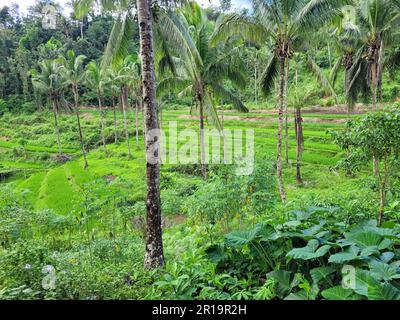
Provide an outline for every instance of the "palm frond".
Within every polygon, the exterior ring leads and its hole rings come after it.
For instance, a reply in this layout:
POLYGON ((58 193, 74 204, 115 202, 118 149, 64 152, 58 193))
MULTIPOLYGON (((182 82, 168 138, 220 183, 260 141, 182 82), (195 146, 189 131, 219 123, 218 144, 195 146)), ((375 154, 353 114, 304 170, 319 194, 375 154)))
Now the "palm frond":
POLYGON ((268 37, 272 34, 267 30, 259 23, 248 16, 233 13, 225 15, 221 20, 219 20, 214 32, 211 37, 210 42, 211 46, 216 46, 220 42, 226 41, 228 39, 233 36, 239 36, 246 40, 252 41, 256 43, 263 44, 268 37))
POLYGON ((232 103, 233 107, 237 110, 243 112, 248 112, 247 108, 239 98, 229 90, 224 87, 218 83, 216 82, 211 82, 210 85, 213 90, 213 94, 221 99, 225 100, 224 101, 232 103))
POLYGON ((307 65, 309 69, 315 76, 318 80, 320 85, 321 85, 327 95, 328 94, 335 98, 337 104, 337 96, 335 91, 332 85, 328 79, 324 74, 313 58, 311 56, 307 55, 307 65))
POLYGON ((279 70, 279 63, 278 59, 275 54, 271 54, 271 55, 268 62, 266 67, 262 73, 261 75, 260 82, 261 88, 264 95, 268 95, 271 91, 274 85, 275 78, 277 77, 279 70))
POLYGON ((118 15, 114 23, 103 57, 101 65, 101 69, 106 69, 111 64, 115 65, 122 62, 124 58, 128 55, 130 42, 133 34, 133 19, 131 15, 127 12, 123 12, 118 15))

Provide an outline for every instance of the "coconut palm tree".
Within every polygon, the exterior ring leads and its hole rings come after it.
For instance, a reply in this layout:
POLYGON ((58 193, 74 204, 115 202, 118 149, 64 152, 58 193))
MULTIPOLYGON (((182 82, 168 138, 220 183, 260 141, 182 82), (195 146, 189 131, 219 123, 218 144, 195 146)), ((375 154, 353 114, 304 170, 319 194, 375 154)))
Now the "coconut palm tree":
POLYGON ((109 66, 111 67, 107 69, 107 76, 106 80, 105 89, 107 93, 111 98, 111 103, 113 111, 114 129, 114 143, 118 144, 118 132, 117 111, 117 107, 116 100, 120 93, 120 89, 118 83, 117 75, 115 71, 113 66, 109 66))
POLYGON ((130 148, 129 134, 127 118, 127 115, 126 115, 129 105, 130 85, 131 71, 128 65, 130 57, 128 56, 125 60, 123 64, 117 66, 117 77, 119 84, 120 92, 119 99, 123 115, 124 123, 125 136, 128 150, 128 159, 132 159, 131 146, 130 148))
POLYGON ((360 93, 366 102, 369 95, 369 91, 367 83, 367 66, 361 54, 359 54, 359 50, 362 45, 360 28, 355 17, 355 7, 346 7, 342 9, 342 14, 325 30, 323 35, 331 45, 339 57, 331 69, 329 79, 333 86, 335 86, 338 74, 343 66, 344 72, 344 87, 348 113, 352 112, 360 93))
POLYGON ((105 130, 105 126, 104 122, 105 120, 104 107, 103 109, 104 103, 104 87, 106 80, 106 72, 102 69, 101 69, 99 64, 95 61, 90 61, 86 68, 85 80, 89 88, 90 88, 96 93, 98 104, 98 109, 100 113, 100 122, 101 138, 104 150, 106 155, 108 155, 104 130, 105 130))
POLYGON ((253 16, 235 14, 235 13, 224 16, 219 22, 217 29, 213 37, 214 43, 220 40, 226 39, 232 36, 241 35, 246 39, 264 45, 268 39, 272 39, 273 43, 273 52, 263 73, 261 79, 261 86, 264 93, 269 93, 273 86, 275 77, 279 75, 279 96, 277 159, 277 174, 279 191, 282 201, 286 202, 286 194, 283 182, 282 173, 282 136, 284 108, 285 104, 286 70, 288 66, 288 62, 292 57, 297 48, 301 47, 306 37, 311 34, 310 31, 316 30, 324 24, 340 13, 339 8, 351 1, 343 0, 321 0, 317 1, 299 0, 253 0, 255 11, 253 16))
POLYGON ((135 116, 135 132, 136 146, 138 150, 140 148, 139 141, 139 123, 138 114, 139 106, 143 106, 142 95, 141 72, 141 65, 140 60, 138 55, 134 54, 128 56, 125 60, 125 72, 127 76, 127 83, 131 98, 134 104, 135 116))
POLYGON ((195 2, 191 2, 175 12, 168 13, 173 25, 164 24, 163 32, 166 43, 170 44, 172 54, 177 55, 173 59, 175 74, 165 78, 158 84, 158 90, 168 90, 172 88, 179 90, 181 95, 190 95, 195 102, 195 106, 200 115, 199 123, 200 127, 201 165, 203 179, 207 179, 207 172, 205 158, 204 123, 206 112, 211 120, 220 130, 221 126, 216 109, 217 103, 221 99, 232 104, 234 108, 243 112, 249 111, 237 96, 223 85, 223 81, 228 80, 237 87, 244 87, 246 83, 245 74, 245 68, 238 53, 239 48, 226 46, 224 48, 210 47, 210 24, 199 5, 195 2))
MULTIPOLYGON (((103 69, 110 65, 110 61, 117 61, 128 54, 128 47, 130 40, 131 32, 135 21, 132 9, 136 3, 137 19, 139 27, 142 85, 143 105, 145 112, 146 126, 146 133, 158 128, 158 122, 156 110, 156 94, 155 77, 153 35, 153 21, 151 1, 147 0, 128 1, 124 0, 116 1, 106 0, 102 0, 101 3, 104 9, 116 12, 118 13, 110 36, 103 60, 103 69)), ((146 169, 147 197, 146 252, 144 262, 144 268, 155 268, 164 264, 163 244, 162 240, 161 217, 160 182, 160 164, 158 159, 147 159, 146 169)), ((75 13, 78 18, 88 12, 94 4, 95 0, 78 0, 74 2, 75 8, 75 13)), ((157 136, 146 135, 145 144, 147 150, 151 149, 155 151, 153 155, 159 155, 158 150, 159 145, 157 136)))
POLYGON ((40 61, 39 64, 40 72, 32 71, 32 83, 35 88, 41 93, 47 96, 47 101, 51 104, 54 117, 54 128, 56 136, 58 149, 58 154, 61 155, 62 153, 62 148, 60 135, 60 131, 58 121, 58 114, 61 107, 63 96, 63 91, 65 88, 66 84, 63 77, 62 78, 61 65, 55 60, 49 60, 40 61))
POLYGON ((368 83, 372 90, 372 101, 373 109, 377 110, 378 89, 382 79, 386 50, 398 43, 398 28, 400 20, 399 5, 399 1, 387 0, 360 0, 357 9, 361 30, 362 44, 360 51, 367 63, 368 83))
POLYGON ((84 76, 83 67, 83 63, 86 57, 83 55, 76 56, 75 52, 73 50, 69 50, 65 56, 61 56, 60 59, 63 75, 66 80, 71 86, 72 91, 74 99, 74 108, 77 120, 77 124, 80 143, 83 156, 84 160, 84 168, 87 169, 88 165, 87 157, 85 147, 83 135, 80 119, 79 102, 79 83, 83 80, 84 76))

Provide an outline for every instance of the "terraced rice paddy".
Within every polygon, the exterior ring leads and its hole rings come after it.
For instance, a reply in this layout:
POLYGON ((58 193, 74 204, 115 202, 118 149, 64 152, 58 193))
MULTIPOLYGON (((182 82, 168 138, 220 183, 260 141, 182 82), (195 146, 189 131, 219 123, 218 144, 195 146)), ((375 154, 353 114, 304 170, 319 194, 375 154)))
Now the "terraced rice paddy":
MULTIPOLYGON (((61 121, 61 130, 64 148, 63 152, 72 155, 73 160, 61 165, 48 159, 57 152, 54 135, 51 129, 51 114, 40 115, 41 121, 34 121, 22 124, 15 122, 3 124, 0 133, 0 152, 9 158, 0 162, 0 172, 10 173, 5 180, 12 184, 17 190, 26 192, 26 199, 37 209, 49 208, 60 214, 68 214, 74 207, 74 199, 80 192, 85 183, 98 179, 116 176, 125 178, 133 182, 133 193, 138 200, 145 197, 145 160, 143 148, 143 138, 140 130, 140 149, 136 148, 134 121, 134 114, 132 111, 129 115, 132 154, 134 159, 128 161, 126 144, 123 140, 118 144, 109 144, 110 156, 106 158, 101 147, 90 150, 88 160, 90 165, 88 169, 83 170, 83 162, 79 152, 79 145, 75 131, 68 130, 75 119, 73 115, 63 115, 61 121), (41 145, 39 138, 39 130, 43 136, 43 127, 47 128, 45 138, 49 141, 54 141, 53 145, 41 145), (11 157, 12 152, 19 149, 23 149, 26 154, 19 157, 11 157), (26 131, 18 130, 19 136, 12 130, 13 126, 30 127, 26 131), (48 155, 42 161, 38 161, 44 153, 48 155)), ((303 157, 303 171, 305 179, 305 185, 295 193, 297 197, 303 192, 309 192, 318 187, 320 191, 325 188, 340 188, 341 183, 353 183, 343 179, 338 173, 329 170, 342 156, 340 149, 332 143, 330 131, 341 129, 348 118, 347 114, 304 113, 304 121, 305 151, 303 157)), ((254 129, 256 157, 268 156, 276 157, 276 141, 277 126, 276 115, 270 111, 253 111, 247 114, 228 111, 224 113, 224 129, 254 129)), ((169 121, 176 121, 178 132, 186 128, 198 129, 198 117, 190 114, 189 109, 163 111, 162 124, 168 137, 169 121)), ((298 189, 294 185, 295 137, 292 118, 289 118, 289 165, 284 168, 285 181, 288 186, 289 198, 296 196, 291 190, 298 189)), ((83 127, 88 136, 98 128, 98 112, 94 110, 85 110, 83 127)), ((107 131, 111 141, 113 127, 112 112, 107 111, 107 131)), ((122 127, 122 117, 118 114, 118 122, 122 127)), ((169 165, 164 165, 162 170, 168 170, 169 165)), ((209 123, 208 128, 214 128, 209 123)))

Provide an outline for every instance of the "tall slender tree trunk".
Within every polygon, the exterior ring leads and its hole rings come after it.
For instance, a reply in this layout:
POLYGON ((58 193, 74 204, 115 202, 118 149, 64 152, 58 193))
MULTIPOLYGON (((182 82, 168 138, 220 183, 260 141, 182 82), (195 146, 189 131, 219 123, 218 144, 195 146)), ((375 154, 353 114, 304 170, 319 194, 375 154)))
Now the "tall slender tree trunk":
POLYGON ((145 120, 145 109, 143 101, 142 101, 141 105, 142 119, 142 129, 143 139, 145 140, 146 129, 145 120))
POLYGON ((130 147, 129 134, 127 120, 126 114, 126 110, 128 102, 128 91, 126 86, 124 85, 122 86, 121 87, 121 95, 120 99, 122 106, 123 115, 124 123, 125 137, 127 145, 128 153, 128 158, 129 160, 132 159, 131 149, 130 147))
MULTIPOLYGON (((151 2, 148 0, 137 0, 137 11, 139 27, 140 41, 140 53, 142 60, 141 68, 143 85, 143 101, 145 109, 146 121, 146 135, 145 144, 147 157, 149 157, 149 152, 152 151, 153 160, 158 160, 159 154, 159 137, 150 135, 149 131, 154 130, 158 128, 157 114, 155 102, 155 78, 154 63, 153 40, 152 21, 151 2)), ((164 260, 161 221, 160 177, 160 165, 159 161, 151 161, 147 158, 146 168, 147 184, 147 197, 146 236, 146 250, 144 262, 144 267, 148 269, 154 268, 164 265, 164 260)))
POLYGON ((286 201, 286 195, 283 181, 282 172, 282 140, 283 118, 284 101, 285 81, 285 68, 286 58, 280 58, 280 75, 279 96, 279 100, 278 123, 278 132, 277 155, 277 174, 278 186, 281 199, 284 204, 286 201))
POLYGON ((61 156, 62 152, 62 149, 60 136, 60 132, 58 122, 58 114, 56 102, 53 98, 52 103, 54 119, 54 123, 56 136, 58 148, 58 152, 61 156))
POLYGON ((113 112, 114 124, 114 141, 116 145, 118 142, 118 135, 117 122, 116 107, 115 98, 113 95, 111 99, 112 103, 113 112))
POLYGON ((376 62, 373 62, 371 66, 371 71, 373 96, 372 98, 373 100, 373 110, 376 111, 377 109, 377 97, 378 79, 377 66, 376 62))
POLYGON ((224 128, 224 104, 222 100, 221 102, 221 126, 223 130, 224 128))
POLYGON ((84 18, 82 18, 82 20, 80 22, 80 32, 81 38, 83 41, 84 35, 83 30, 84 22, 84 18))
POLYGON ((388 178, 387 171, 387 159, 386 157, 383 161, 383 169, 384 171, 382 177, 378 169, 378 174, 380 190, 380 204, 378 212, 377 222, 379 227, 381 225, 383 221, 383 217, 386 201, 386 190, 388 178))
POLYGON ((382 39, 380 42, 380 46, 378 59, 377 64, 377 91, 379 91, 379 103, 381 107, 383 101, 383 97, 382 82, 383 81, 382 76, 383 78, 383 70, 384 66, 383 65, 383 61, 384 57, 385 49, 384 41, 382 39))
POLYGON ((78 89, 76 84, 73 85, 73 90, 75 107, 75 111, 77 119, 78 130, 80 142, 82 153, 84 160, 84 168, 86 169, 88 166, 88 164, 86 152, 84 143, 83 132, 81 126, 80 118, 79 105, 79 100, 78 89))
POLYGON ((105 129, 104 120, 104 114, 102 106, 102 98, 100 94, 98 96, 98 107, 100 114, 100 132, 103 146, 104 150, 106 156, 108 156, 108 152, 106 144, 104 129, 105 129))
POLYGON ((139 131, 138 133, 139 127, 138 110, 138 106, 139 102, 137 100, 135 103, 135 128, 136 144, 138 150, 140 148, 139 141, 139 131))
POLYGON ((289 163, 289 144, 288 115, 288 91, 289 71, 289 59, 287 59, 286 67, 285 72, 285 99, 284 97, 285 104, 284 108, 285 116, 285 162, 287 166, 289 163))
POLYGON ((203 104, 201 100, 199 102, 198 100, 200 115, 200 138, 201 158, 201 169, 202 175, 204 180, 207 180, 207 168, 205 160, 205 146, 204 127, 204 115, 203 104))
POLYGON ((160 97, 160 101, 158 105, 159 107, 160 123, 159 123, 161 130, 163 127, 163 104, 161 99, 160 97))
POLYGON ((303 147, 304 142, 303 135, 302 122, 303 120, 301 114, 301 107, 297 106, 295 110, 295 123, 296 145, 296 181, 299 186, 303 183, 301 173, 301 166, 303 147))
POLYGON ((258 104, 258 100, 257 83, 258 74, 257 63, 257 50, 255 55, 254 72, 254 94, 255 102, 256 106, 258 104))

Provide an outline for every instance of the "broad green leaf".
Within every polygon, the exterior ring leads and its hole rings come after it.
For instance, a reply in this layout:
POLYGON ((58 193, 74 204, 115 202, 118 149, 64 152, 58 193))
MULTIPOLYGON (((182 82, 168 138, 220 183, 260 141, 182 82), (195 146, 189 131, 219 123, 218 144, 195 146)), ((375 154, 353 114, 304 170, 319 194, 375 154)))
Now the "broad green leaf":
POLYGON ((347 233, 345 237, 346 237, 346 239, 355 243, 358 247, 362 249, 373 246, 380 246, 381 243, 383 239, 383 237, 379 234, 375 232, 369 231, 360 231, 362 232, 352 233, 347 233))
POLYGON ((395 255, 393 252, 384 252, 384 254, 383 252, 379 258, 381 261, 387 263, 391 261, 395 255))
POLYGON ((309 300, 307 294, 304 290, 301 290, 301 291, 294 293, 289 294, 284 300, 309 300))
POLYGON ((369 287, 368 292, 368 298, 371 300, 400 300, 400 291, 397 289, 392 285, 388 283, 379 283, 377 284, 369 287))
POLYGON ((358 255, 360 251, 359 247, 353 246, 349 248, 348 248, 346 252, 342 252, 331 255, 328 261, 331 263, 336 263, 341 264, 347 262, 353 261, 355 260, 359 260, 360 258, 358 255))
POLYGON ((363 249, 362 250, 360 254, 360 257, 367 257, 373 255, 379 254, 380 252, 377 246, 370 246, 363 249))
POLYGON ((310 269, 310 273, 314 283, 317 284, 322 280, 326 278, 336 270, 335 268, 331 267, 327 266, 329 267, 318 267, 311 270, 310 269))
POLYGON ((274 227, 268 224, 263 224, 258 226, 258 230, 257 235, 259 237, 261 237, 261 239, 267 241, 271 239, 275 233, 275 231, 274 227))
POLYGON ((321 295, 326 299, 331 300, 357 300, 361 299, 361 296, 354 294, 354 291, 350 289, 346 289, 341 286, 335 286, 337 287, 330 288, 323 291, 322 291, 321 295))
POLYGON ((369 264, 371 273, 376 279, 380 280, 389 281, 395 279, 400 279, 400 273, 396 270, 399 269, 395 266, 390 265, 382 262, 376 261, 371 261, 369 264))
POLYGON ((251 242, 256 237, 258 230, 256 227, 255 229, 243 231, 235 231, 228 234, 225 237, 226 244, 233 247, 240 247, 245 245, 251 242))
POLYGON ((370 272, 360 269, 356 269, 355 273, 354 286, 354 290, 357 294, 368 297, 369 292, 369 288, 373 286, 377 286, 380 282, 374 278, 371 274, 370 272))
POLYGON ((276 281, 278 285, 276 291, 278 297, 282 299, 288 295, 291 291, 298 283, 298 281, 296 277, 294 277, 293 273, 283 270, 278 270, 270 272, 266 275, 276 281))
POLYGON ((319 241, 315 239, 309 241, 305 247, 301 248, 295 248, 291 250, 291 251, 287 253, 287 257, 289 257, 295 259, 308 260, 318 258, 323 256, 328 252, 331 247, 330 245, 324 245, 319 248, 319 241))

